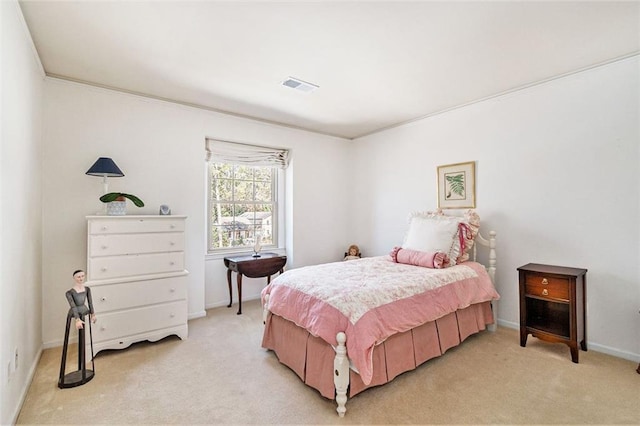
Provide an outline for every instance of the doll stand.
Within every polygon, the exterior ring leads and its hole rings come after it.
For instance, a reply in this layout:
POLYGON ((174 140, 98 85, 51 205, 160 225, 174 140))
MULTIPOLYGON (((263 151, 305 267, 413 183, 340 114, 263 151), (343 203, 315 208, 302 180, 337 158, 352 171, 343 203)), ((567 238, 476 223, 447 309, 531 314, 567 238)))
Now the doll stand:
POLYGON ((70 373, 65 374, 67 355, 71 322, 73 318, 73 312, 70 310, 67 316, 64 342, 60 370, 58 385, 59 388, 69 388, 82 385, 90 381, 94 376, 95 368, 93 358, 94 358, 91 325, 91 321, 85 321, 85 316, 80 317, 85 323, 85 328, 78 330, 78 370, 70 373), (85 342, 85 337, 87 326, 88 326, 91 350, 91 369, 86 369, 85 342))

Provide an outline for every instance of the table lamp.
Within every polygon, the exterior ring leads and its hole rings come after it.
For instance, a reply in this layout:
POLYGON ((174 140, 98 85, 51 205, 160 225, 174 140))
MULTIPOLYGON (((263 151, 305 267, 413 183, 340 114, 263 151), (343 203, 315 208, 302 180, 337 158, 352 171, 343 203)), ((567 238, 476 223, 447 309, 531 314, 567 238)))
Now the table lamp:
POLYGON ((90 168, 85 174, 92 176, 102 176, 103 180, 104 194, 108 194, 108 186, 107 177, 123 177, 124 173, 122 172, 111 158, 103 157, 99 157, 98 159, 90 168))

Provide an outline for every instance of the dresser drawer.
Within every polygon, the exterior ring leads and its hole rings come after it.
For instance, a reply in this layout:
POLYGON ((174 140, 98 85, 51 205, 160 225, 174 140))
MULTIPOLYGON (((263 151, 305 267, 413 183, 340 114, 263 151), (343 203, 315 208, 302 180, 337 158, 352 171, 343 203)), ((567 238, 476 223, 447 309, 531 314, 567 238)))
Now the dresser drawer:
POLYGON ((91 286, 92 296, 94 308, 97 314, 123 309, 127 309, 144 306, 186 299, 187 294, 187 281, 186 276, 175 277, 142 281, 123 282, 115 284, 101 285, 91 286))
POLYGON ((127 233, 142 233, 165 232, 182 232, 185 228, 185 220, 178 218, 146 217, 142 218, 130 217, 122 217, 124 218, 94 219, 89 221, 89 234, 93 235, 127 233))
POLYGON ((129 234, 95 235, 89 236, 89 256, 93 257, 130 254, 147 253, 158 253, 184 250, 184 233, 178 232, 174 233, 163 233, 129 234))
POLYGON ((97 322, 92 325, 93 342, 99 342, 151 331, 179 325, 186 324, 187 320, 187 302, 185 300, 169 303, 116 312, 108 313, 97 316, 97 322))
POLYGON ((550 298, 568 301, 570 296, 569 291, 569 279, 553 277, 544 274, 526 273, 525 276, 525 295, 550 298))
POLYGON ((109 256, 90 258, 88 266, 89 277, 88 281, 92 281, 123 277, 137 276, 170 272, 176 272, 184 270, 184 252, 173 252, 169 253, 148 254, 117 256, 109 256))

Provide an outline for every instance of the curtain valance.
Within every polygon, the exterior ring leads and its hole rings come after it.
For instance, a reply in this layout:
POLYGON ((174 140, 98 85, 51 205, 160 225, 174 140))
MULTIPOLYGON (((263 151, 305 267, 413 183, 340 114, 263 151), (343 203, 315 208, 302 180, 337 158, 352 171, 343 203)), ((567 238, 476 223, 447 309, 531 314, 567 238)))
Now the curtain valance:
POLYGON ((205 147, 206 151, 206 160, 211 161, 243 165, 258 166, 269 166, 273 167, 286 168, 289 162, 289 151, 285 149, 281 149, 251 145, 218 140, 207 138, 205 147))

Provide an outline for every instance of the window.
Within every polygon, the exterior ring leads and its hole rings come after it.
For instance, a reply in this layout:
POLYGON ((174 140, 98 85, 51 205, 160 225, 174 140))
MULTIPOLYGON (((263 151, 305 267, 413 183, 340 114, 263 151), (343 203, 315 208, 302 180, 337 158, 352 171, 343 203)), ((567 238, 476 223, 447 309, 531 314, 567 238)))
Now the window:
POLYGON ((287 164, 288 152, 284 151, 208 139, 207 144, 208 189, 209 209, 208 219, 209 223, 208 252, 221 252, 242 249, 252 249, 257 239, 265 247, 278 247, 279 214, 283 199, 281 189, 284 185, 279 185, 279 175, 283 175, 282 170, 287 164))
POLYGON ((209 250, 245 247, 252 247, 259 236, 262 246, 270 246, 275 244, 274 237, 274 217, 277 218, 276 187, 276 170, 272 167, 263 167, 245 166, 223 163, 209 162, 211 228, 210 229, 209 250))

